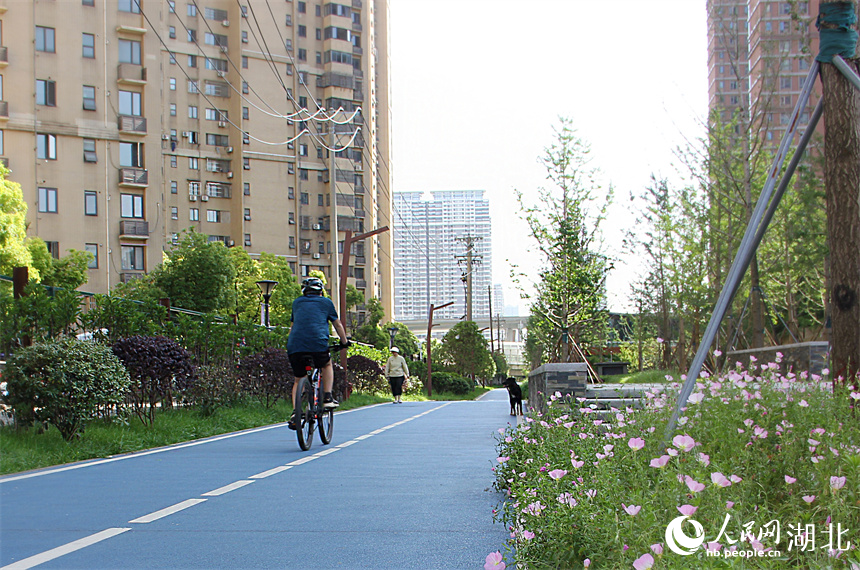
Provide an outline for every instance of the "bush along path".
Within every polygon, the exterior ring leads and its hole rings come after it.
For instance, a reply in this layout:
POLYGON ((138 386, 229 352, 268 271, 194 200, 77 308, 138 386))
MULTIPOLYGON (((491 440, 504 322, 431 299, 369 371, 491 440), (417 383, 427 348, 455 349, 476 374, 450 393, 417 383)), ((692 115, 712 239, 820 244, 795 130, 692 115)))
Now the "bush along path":
POLYGON ((628 407, 600 415, 581 401, 567 404, 560 393, 552 395, 547 415, 531 417, 499 434, 495 486, 508 495, 499 517, 512 533, 508 545, 487 556, 485 568, 499 569, 512 562, 531 568, 722 568, 734 564, 749 568, 860 568, 860 430, 854 408, 860 394, 807 372, 782 374, 775 362, 745 369, 737 368, 711 378, 703 373, 675 433, 666 441, 664 432, 680 385, 672 384, 646 392, 641 410, 628 407))

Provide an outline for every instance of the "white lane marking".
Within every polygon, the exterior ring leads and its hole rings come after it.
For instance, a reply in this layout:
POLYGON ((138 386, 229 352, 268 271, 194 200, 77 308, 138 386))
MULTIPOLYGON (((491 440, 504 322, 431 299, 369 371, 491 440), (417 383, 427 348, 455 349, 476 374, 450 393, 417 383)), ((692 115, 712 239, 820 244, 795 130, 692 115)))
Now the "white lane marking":
POLYGON ((251 476, 250 479, 262 479, 276 474, 292 468, 291 466, 286 465, 282 465, 255 475, 251 476))
POLYGON ((2 567, 0 570, 25 570, 55 559, 125 532, 131 530, 131 528, 110 528, 105 530, 56 548, 41 553, 2 567))
POLYGON ((249 480, 241 480, 230 484, 214 490, 202 494, 201 496, 219 496, 240 488, 245 486, 254 482, 255 481, 249 480))
POLYGON ((292 462, 287 464, 289 466, 298 466, 307 463, 316 459, 318 458, 314 455, 311 455, 292 462))
POLYGON ((130 521, 128 523, 149 523, 206 501, 208 499, 190 499, 149 514, 130 521))
POLYGON ((355 439, 354 439, 335 446, 337 448, 345 448, 351 445, 353 445, 359 442, 359 440, 355 439))
POLYGON ((341 450, 337 447, 333 447, 319 452, 314 455, 316 457, 322 457, 338 451, 341 450))
POLYGON ((355 438, 355 440, 356 442, 364 440, 368 438, 372 437, 372 434, 366 434, 355 438))

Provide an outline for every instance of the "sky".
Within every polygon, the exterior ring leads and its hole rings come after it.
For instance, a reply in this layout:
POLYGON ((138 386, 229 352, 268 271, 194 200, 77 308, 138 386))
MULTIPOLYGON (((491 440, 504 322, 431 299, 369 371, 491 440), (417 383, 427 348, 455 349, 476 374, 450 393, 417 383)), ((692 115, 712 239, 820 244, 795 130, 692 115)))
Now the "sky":
POLYGON ((641 193, 654 175, 672 178, 676 170, 674 148, 702 135, 707 109, 707 62, 706 9, 704 0, 617 0, 613 2, 572 0, 389 0, 392 131, 392 185, 395 191, 485 190, 492 218, 493 281, 504 286, 505 305, 520 304, 520 315, 528 312, 509 276, 512 262, 532 276, 543 266, 520 216, 514 190, 522 191, 528 203, 538 188, 548 186, 545 169, 537 160, 551 143, 560 115, 571 119, 579 137, 591 145, 592 164, 600 169, 603 185, 615 187, 615 202, 603 227, 605 253, 614 258, 616 267, 607 280, 609 309, 628 310, 630 284, 643 269, 637 258, 621 251, 622 231, 635 223, 628 196, 641 193))

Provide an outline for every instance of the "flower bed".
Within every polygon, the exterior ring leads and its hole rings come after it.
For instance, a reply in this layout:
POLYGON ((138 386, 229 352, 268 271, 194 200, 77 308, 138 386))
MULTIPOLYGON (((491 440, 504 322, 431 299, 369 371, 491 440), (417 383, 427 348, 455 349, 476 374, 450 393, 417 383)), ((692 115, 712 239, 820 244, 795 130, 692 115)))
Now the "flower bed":
POLYGON ((773 362, 746 370, 738 368, 713 378, 701 377, 674 434, 665 442, 665 429, 680 385, 668 385, 663 393, 647 393, 643 409, 613 410, 603 417, 581 400, 570 407, 558 393, 551 397, 548 412, 500 432, 496 487, 509 495, 498 517, 512 530, 506 554, 491 553, 484 568, 504 568, 504 557, 529 568, 718 568, 736 565, 748 568, 858 568, 860 533, 860 431, 853 406, 860 395, 804 373, 781 375, 773 362))

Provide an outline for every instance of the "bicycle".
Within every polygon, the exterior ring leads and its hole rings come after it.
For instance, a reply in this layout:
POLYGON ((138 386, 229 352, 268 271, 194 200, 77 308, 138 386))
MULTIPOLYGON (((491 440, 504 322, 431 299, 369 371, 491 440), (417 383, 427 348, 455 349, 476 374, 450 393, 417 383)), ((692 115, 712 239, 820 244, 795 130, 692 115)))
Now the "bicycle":
MULTIPOLYGON (((309 359, 306 366, 306 374, 299 382, 296 392, 296 399, 294 406, 297 421, 296 430, 299 446, 304 451, 308 451, 311 447, 313 439, 314 428, 318 425, 320 439, 325 446, 332 441, 334 418, 334 410, 325 408, 323 402, 323 389, 320 370, 314 366, 309 359)), ((329 347, 330 351, 335 352, 344 348, 348 345, 337 344, 329 347)))

